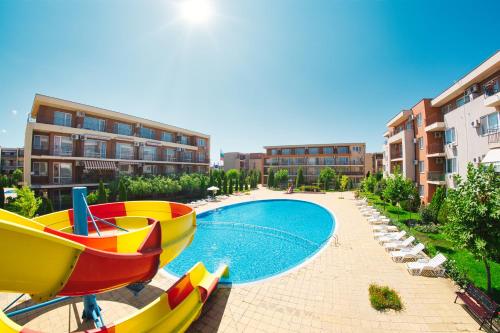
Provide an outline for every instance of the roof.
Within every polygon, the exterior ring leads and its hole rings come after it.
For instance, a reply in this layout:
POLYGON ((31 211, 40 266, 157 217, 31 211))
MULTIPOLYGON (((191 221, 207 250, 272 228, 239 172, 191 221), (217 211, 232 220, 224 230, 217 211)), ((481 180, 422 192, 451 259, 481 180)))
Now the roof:
POLYGON ((500 50, 484 61, 471 71, 461 78, 448 88, 439 95, 432 100, 432 106, 439 107, 444 105, 461 95, 467 88, 476 83, 480 82, 488 77, 500 69, 500 50))
POLYGON ((118 112, 88 105, 62 99, 39 94, 36 94, 34 98, 31 114, 31 118, 36 118, 40 107, 42 105, 60 108, 71 111, 81 111, 87 113, 112 119, 120 120, 132 123, 138 123, 155 128, 162 129, 169 131, 178 132, 185 134, 207 138, 211 138, 209 135, 194 131, 166 124, 155 121, 118 112))
POLYGON ((288 145, 284 145, 268 146, 264 146, 264 149, 283 148, 296 148, 317 147, 322 147, 339 146, 360 145, 366 145, 366 143, 354 142, 352 143, 340 143, 320 144, 308 144, 288 145))
POLYGON ((395 115, 386 125, 388 127, 395 127, 399 125, 408 119, 412 112, 411 110, 402 110, 402 111, 395 115))

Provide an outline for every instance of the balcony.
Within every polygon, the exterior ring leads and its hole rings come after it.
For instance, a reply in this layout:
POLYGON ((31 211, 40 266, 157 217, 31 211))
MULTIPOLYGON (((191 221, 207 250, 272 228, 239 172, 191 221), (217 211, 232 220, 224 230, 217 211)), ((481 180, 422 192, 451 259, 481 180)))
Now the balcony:
POLYGON ((484 85, 484 96, 485 98, 484 105, 488 107, 493 107, 500 106, 500 78, 497 77, 484 85))
POLYGON ((402 159, 403 155, 402 150, 400 151, 392 151, 390 154, 390 156, 391 160, 402 159))
POLYGON ((444 144, 441 142, 436 142, 438 143, 433 143, 427 146, 427 157, 441 157, 445 156, 444 148, 444 144))
POLYGON ((425 131, 427 132, 444 131, 446 130, 446 127, 444 122, 442 121, 437 121, 439 122, 435 122, 425 127, 425 131))
POLYGON ((440 185, 444 185, 446 184, 445 180, 445 176, 444 172, 438 171, 429 171, 427 174, 427 182, 431 184, 440 185))
POLYGON ((500 148, 500 130, 496 130, 496 131, 488 133, 488 143, 489 149, 491 149, 500 148))

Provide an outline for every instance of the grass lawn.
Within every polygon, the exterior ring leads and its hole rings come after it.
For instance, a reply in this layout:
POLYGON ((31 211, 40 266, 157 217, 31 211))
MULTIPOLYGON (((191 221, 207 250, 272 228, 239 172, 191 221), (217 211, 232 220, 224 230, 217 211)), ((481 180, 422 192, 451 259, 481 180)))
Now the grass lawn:
MULTIPOLYGON (((474 259, 470 252, 460 249, 455 249, 450 241, 441 233, 426 233, 413 229, 402 222, 409 219, 420 220, 419 213, 411 213, 384 202, 377 195, 365 193, 363 195, 367 197, 370 203, 378 208, 388 217, 393 221, 393 224, 413 235, 417 240, 426 246, 426 252, 432 256, 439 252, 443 253, 447 258, 455 260, 457 266, 464 271, 477 287, 486 290, 487 285, 485 268, 483 263, 474 259)), ((490 261, 493 297, 498 303, 500 300, 500 263, 492 261, 490 261)))

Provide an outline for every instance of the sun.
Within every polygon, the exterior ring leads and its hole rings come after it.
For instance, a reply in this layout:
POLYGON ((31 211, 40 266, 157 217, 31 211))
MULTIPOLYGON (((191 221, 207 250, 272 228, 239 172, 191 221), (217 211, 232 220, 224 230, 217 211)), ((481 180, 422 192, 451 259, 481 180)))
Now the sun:
POLYGON ((210 0, 184 0, 179 3, 179 14, 181 19, 186 22, 193 25, 204 24, 208 23, 213 18, 215 14, 215 10, 213 4, 210 0))

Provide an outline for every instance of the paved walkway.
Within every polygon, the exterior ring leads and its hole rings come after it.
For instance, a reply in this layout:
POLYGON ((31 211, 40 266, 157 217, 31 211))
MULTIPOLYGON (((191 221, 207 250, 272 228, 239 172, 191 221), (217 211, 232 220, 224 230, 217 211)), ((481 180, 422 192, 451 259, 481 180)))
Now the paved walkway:
MULTIPOLYGON (((232 203, 265 198, 287 198, 307 200, 321 204, 336 214, 337 222, 338 246, 331 242, 312 260, 305 265, 282 276, 246 286, 219 289, 208 301, 200 318, 190 328, 191 332, 402 332, 477 332, 479 325, 460 305, 453 303, 455 287, 449 279, 411 276, 406 270, 404 264, 393 263, 383 248, 373 239, 371 228, 355 207, 351 193, 347 193, 344 199, 339 199, 339 193, 285 195, 280 192, 261 189, 249 195, 234 196, 219 203, 211 203, 202 207, 201 211, 232 203), (378 312, 371 308, 368 298, 368 285, 373 282, 390 286, 399 292, 406 308, 401 312, 378 312)), ((172 284, 172 280, 159 273, 151 284, 137 299, 125 288, 98 297, 105 321, 110 322, 130 314, 135 308, 140 308, 151 301, 172 284)), ((79 318, 83 306, 78 299, 49 310, 15 318, 20 324, 28 323, 28 327, 49 332, 69 332, 83 327, 79 318)), ((7 304, 15 295, 0 295, 0 306, 7 304)))

